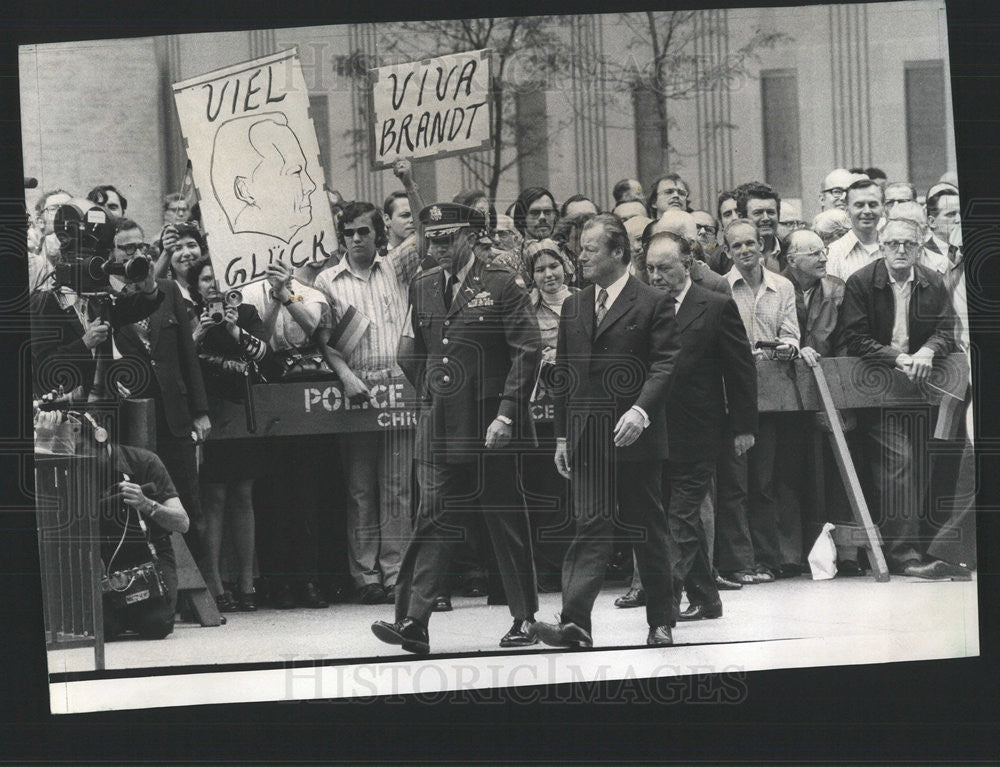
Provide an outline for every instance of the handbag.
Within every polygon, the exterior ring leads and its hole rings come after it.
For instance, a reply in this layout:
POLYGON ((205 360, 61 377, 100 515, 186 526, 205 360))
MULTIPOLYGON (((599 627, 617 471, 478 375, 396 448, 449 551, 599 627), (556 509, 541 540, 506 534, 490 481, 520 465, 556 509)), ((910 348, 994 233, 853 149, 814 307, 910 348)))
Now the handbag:
MULTIPOLYGON (((128 528, 127 519, 123 529, 122 536, 114 552, 109 559, 100 582, 102 593, 106 595, 114 608, 122 609, 131 605, 164 598, 167 594, 162 574, 159 568, 157 555, 146 525, 136 509, 138 521, 150 553, 151 560, 129 568, 118 570, 110 569, 124 542, 128 528)), ((132 511, 131 507, 127 507, 129 516, 132 511)))

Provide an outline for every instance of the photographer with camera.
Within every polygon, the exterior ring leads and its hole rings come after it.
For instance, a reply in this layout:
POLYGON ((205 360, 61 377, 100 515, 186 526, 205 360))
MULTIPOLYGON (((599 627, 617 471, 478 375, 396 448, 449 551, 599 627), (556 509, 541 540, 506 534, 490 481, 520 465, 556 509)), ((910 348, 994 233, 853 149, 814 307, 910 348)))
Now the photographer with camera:
POLYGON ((97 454, 102 477, 111 475, 112 482, 101 504, 101 557, 105 568, 101 586, 104 593, 104 639, 111 640, 128 629, 147 639, 163 639, 173 631, 178 589, 176 561, 170 538, 172 532, 186 533, 189 527, 189 518, 164 465, 156 455, 145 449, 120 445, 108 446, 97 454))
MULTIPOLYGON (((205 444, 200 477, 201 497, 206 524, 207 563, 206 582, 222 612, 257 610, 253 576, 255 524, 252 496, 254 479, 266 471, 270 446, 265 440, 249 439, 210 441, 205 444), (235 595, 223 585, 219 571, 224 516, 228 516, 229 532, 234 543, 239 572, 235 595)), ((187 270, 187 282, 199 314, 193 334, 202 368, 211 413, 215 413, 222 400, 242 402, 252 407, 250 385, 262 379, 259 368, 269 354, 261 319, 255 307, 242 302, 242 294, 236 290, 220 294, 211 263, 202 260, 187 270)))
MULTIPOLYGON (((133 247, 119 259, 113 258, 115 229, 108 212, 88 201, 69 199, 53 211, 51 229, 57 241, 56 255, 46 282, 51 281, 51 289, 38 289, 30 297, 29 309, 32 321, 33 388, 38 395, 61 385, 77 400, 99 399, 109 396, 106 373, 113 357, 112 335, 126 325, 144 320, 154 312, 163 300, 163 293, 158 289, 147 252, 133 247)), ((49 210, 45 207, 46 229, 49 210)))

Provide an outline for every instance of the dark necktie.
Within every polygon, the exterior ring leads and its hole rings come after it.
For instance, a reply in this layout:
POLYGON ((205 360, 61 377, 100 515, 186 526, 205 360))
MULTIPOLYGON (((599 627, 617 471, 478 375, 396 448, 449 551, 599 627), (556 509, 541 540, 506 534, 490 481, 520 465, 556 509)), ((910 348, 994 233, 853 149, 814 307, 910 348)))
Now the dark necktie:
POLYGON ((607 313, 606 303, 608 296, 607 291, 603 288, 599 291, 595 319, 596 319, 595 328, 599 327, 603 321, 607 313))
POLYGON ((446 282, 444 293, 444 299, 446 310, 450 310, 453 298, 454 288, 458 283, 457 275, 452 274, 446 282))

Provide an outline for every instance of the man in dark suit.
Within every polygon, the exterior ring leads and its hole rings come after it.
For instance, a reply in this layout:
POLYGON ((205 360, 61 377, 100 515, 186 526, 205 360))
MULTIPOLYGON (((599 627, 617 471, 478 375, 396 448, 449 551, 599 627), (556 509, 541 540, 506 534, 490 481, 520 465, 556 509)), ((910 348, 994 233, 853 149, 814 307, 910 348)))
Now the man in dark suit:
MULTIPOLYGON (((208 415, 208 404, 200 366, 184 300, 174 280, 160 279, 156 284, 165 297, 157 310, 144 321, 124 326, 115 336, 116 348, 123 359, 132 360, 140 373, 115 384, 119 394, 127 397, 150 398, 154 401, 156 421, 156 453, 166 467, 175 485, 182 504, 189 513, 191 528, 184 538, 197 559, 205 553, 201 544, 204 526, 200 503, 195 442, 206 438, 211 427, 208 415)), ((124 257, 129 246, 143 241, 143 231, 130 219, 121 219, 115 240, 117 257, 124 257)))
MULTIPOLYGON (((653 284, 652 277, 646 266, 646 252, 655 233, 671 232, 687 241, 692 256, 688 270, 688 275, 693 284, 699 287, 728 297, 732 295, 728 280, 713 271, 699 256, 703 254, 700 230, 694 214, 670 207, 659 220, 650 223, 642 233, 642 274, 637 276, 648 284, 653 284)), ((699 512, 708 546, 708 559, 712 560, 713 546, 715 531, 715 473, 713 469, 709 490, 704 497, 699 512)), ((637 608, 645 605, 646 597, 638 567, 634 567, 631 584, 625 594, 615 600, 615 606, 621 608, 637 608)), ((715 573, 717 586, 739 589, 740 584, 727 581, 715 573)), ((680 591, 674 594, 675 600, 680 599, 680 591)))
MULTIPOLYGON (((889 220, 879 237, 881 257, 848 277, 841 317, 841 331, 849 354, 890 365, 918 384, 929 380, 934 358, 954 351, 956 320, 950 297, 938 275, 916 262, 923 246, 919 224, 906 220, 889 220)), ((880 410, 864 416, 863 424, 875 447, 871 467, 879 498, 880 526, 891 571, 919 578, 970 580, 971 574, 965 567, 928 556, 928 540, 933 547, 936 536, 949 526, 921 530, 923 493, 931 477, 918 475, 919 456, 925 452, 912 411, 880 410)))
POLYGON ((420 274, 411 282, 409 294, 412 340, 401 341, 398 362, 425 402, 418 425, 416 448, 420 502, 414 533, 403 557, 396 587, 395 622, 375 621, 371 630, 380 640, 421 655, 430 651, 427 624, 437 596, 443 592, 452 555, 474 521, 469 512, 481 512, 496 553, 498 567, 514 624, 499 642, 504 648, 536 643, 528 631, 538 606, 527 516, 516 478, 517 452, 533 432, 528 407, 540 358, 541 339, 531 302, 510 271, 485 265, 473 256, 473 247, 488 223, 481 212, 455 203, 440 203, 424 208, 419 215, 430 254, 439 265, 420 274))
POLYGON ((675 302, 678 335, 681 349, 674 372, 675 382, 667 401, 667 420, 670 457, 664 487, 672 549, 671 561, 675 604, 679 603, 682 587, 688 594, 689 607, 678 615, 682 621, 721 617, 722 607, 711 564, 705 530, 698 511, 708 492, 723 443, 731 441, 738 456, 752 448, 757 424, 757 372, 746 331, 734 301, 728 296, 707 290, 690 280, 690 265, 693 259, 690 242, 671 232, 663 232, 653 236, 647 251, 647 269, 652 287, 665 291, 675 302))
POLYGON ((555 388, 556 468, 570 480, 575 528, 563 565, 563 606, 559 625, 537 622, 534 630, 546 645, 565 647, 591 647, 591 609, 602 585, 617 522, 628 526, 647 593, 648 645, 670 645, 673 603, 667 522, 662 503, 660 465, 668 455, 664 404, 672 382, 678 346, 672 299, 628 275, 629 238, 620 220, 611 214, 600 214, 587 223, 582 232, 579 264, 590 285, 564 302, 559 327, 555 380, 566 384, 555 388))

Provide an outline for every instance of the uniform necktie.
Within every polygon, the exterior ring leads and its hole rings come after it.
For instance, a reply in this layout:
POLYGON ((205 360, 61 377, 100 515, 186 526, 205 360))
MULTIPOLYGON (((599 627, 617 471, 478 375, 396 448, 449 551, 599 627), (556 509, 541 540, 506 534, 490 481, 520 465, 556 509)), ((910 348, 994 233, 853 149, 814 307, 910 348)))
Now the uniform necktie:
POLYGON ((453 274, 449 277, 446 283, 444 294, 444 298, 446 310, 450 310, 453 298, 454 289, 458 282, 457 275, 453 274))
POLYGON ((607 292, 603 287, 598 294, 598 301, 596 311, 596 322, 595 327, 599 327, 603 321, 607 313, 606 303, 608 296, 607 292))

